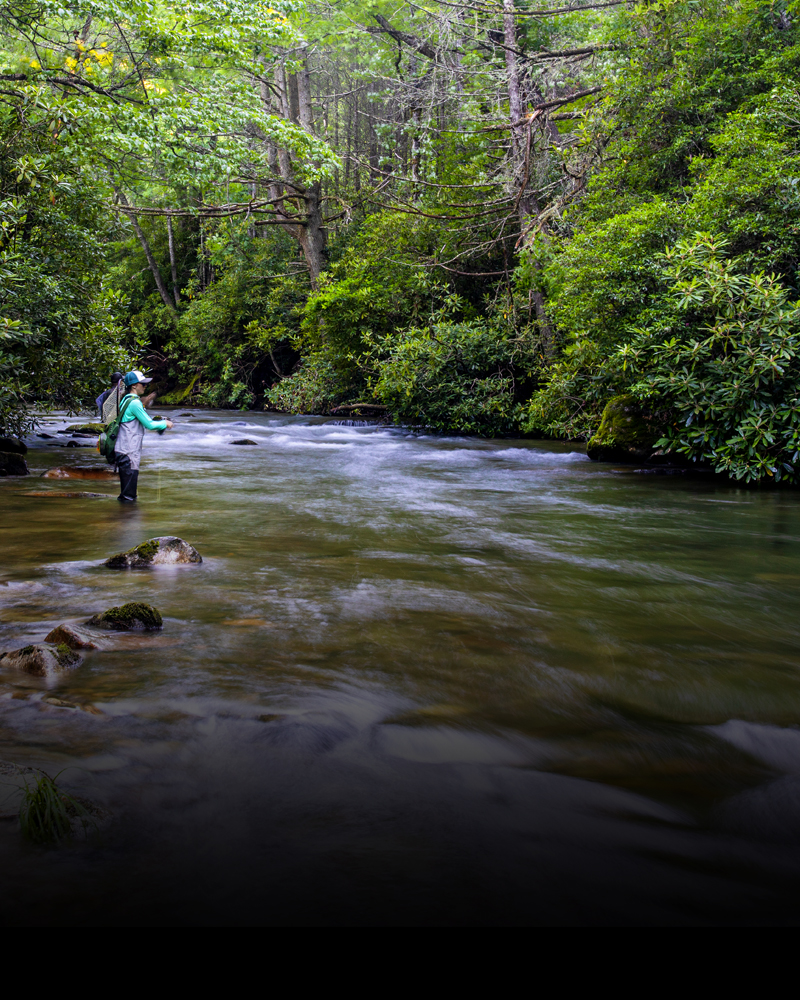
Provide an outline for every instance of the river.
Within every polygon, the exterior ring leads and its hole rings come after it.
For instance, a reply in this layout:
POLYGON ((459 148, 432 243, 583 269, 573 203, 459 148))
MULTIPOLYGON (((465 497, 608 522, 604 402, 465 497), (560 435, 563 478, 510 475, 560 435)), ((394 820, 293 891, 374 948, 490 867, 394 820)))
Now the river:
MULTIPOLYGON (((0 480, 0 650, 40 641, 52 627, 134 599, 154 604, 164 615, 164 630, 96 653, 55 684, 6 669, 0 676, 0 758, 60 774, 63 786, 103 807, 99 834, 53 849, 26 845, 14 821, 0 822, 0 860, 5 874, 0 916, 6 924, 538 925, 793 924, 798 918, 800 811, 800 492, 741 488, 711 477, 655 476, 590 462, 576 446, 549 442, 434 437, 393 428, 346 426, 313 417, 176 409, 174 431, 147 435, 138 506, 120 507, 114 484, 33 478, 51 466, 102 462, 94 450, 60 447, 68 438, 29 438, 31 478, 0 480), (121 572, 103 568, 102 560, 152 536, 181 535, 203 554, 203 565, 121 572), (91 490, 109 498, 70 499, 21 495, 28 490, 91 490), (48 702, 53 696, 97 714, 48 702)), ((53 434, 72 422, 54 414, 38 430, 53 434)))

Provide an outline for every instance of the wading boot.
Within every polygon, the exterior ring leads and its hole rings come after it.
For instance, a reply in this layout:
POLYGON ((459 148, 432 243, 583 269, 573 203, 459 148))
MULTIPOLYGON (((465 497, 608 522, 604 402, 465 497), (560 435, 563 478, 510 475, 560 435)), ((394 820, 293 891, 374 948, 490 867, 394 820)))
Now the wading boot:
POLYGON ((126 469, 120 466, 119 468, 120 488, 120 494, 117 499, 123 503, 132 503, 136 501, 137 495, 137 484, 139 472, 135 470, 126 469))

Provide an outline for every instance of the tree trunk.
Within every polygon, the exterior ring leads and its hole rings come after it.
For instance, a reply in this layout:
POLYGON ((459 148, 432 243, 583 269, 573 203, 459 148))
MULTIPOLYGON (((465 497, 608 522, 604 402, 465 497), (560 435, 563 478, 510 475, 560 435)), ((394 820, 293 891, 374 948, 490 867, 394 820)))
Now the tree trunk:
MULTIPOLYGON (((166 287, 148 241, 133 211, 125 212, 131 224, 144 252, 158 291, 163 301, 174 317, 178 317, 175 304, 166 287)), ((121 204, 127 208, 131 206, 121 189, 115 188, 115 192, 121 204)))
POLYGON ((177 275, 174 241, 173 224, 171 216, 167 215, 168 242, 172 282, 174 301, 177 306, 180 302, 180 296, 177 275))
POLYGON ((516 48, 515 13, 514 0, 503 0, 503 19, 506 68, 513 155, 516 162, 518 163, 524 150, 524 133, 521 121, 523 114, 523 106, 520 76, 516 48))
POLYGON ((304 199, 306 208, 307 220, 306 225, 298 227, 298 238, 304 253, 309 270, 312 288, 316 288, 317 282, 325 263, 325 254, 327 238, 321 204, 321 184, 317 182, 305 192, 304 199))

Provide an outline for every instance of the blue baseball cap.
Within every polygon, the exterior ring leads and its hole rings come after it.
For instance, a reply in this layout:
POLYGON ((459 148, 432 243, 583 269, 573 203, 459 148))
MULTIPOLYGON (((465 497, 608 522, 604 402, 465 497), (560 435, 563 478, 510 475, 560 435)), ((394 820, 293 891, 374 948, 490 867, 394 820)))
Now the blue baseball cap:
POLYGON ((152 378, 145 377, 141 371, 138 370, 134 370, 127 373, 124 377, 124 383, 126 387, 130 387, 138 383, 151 383, 152 378))

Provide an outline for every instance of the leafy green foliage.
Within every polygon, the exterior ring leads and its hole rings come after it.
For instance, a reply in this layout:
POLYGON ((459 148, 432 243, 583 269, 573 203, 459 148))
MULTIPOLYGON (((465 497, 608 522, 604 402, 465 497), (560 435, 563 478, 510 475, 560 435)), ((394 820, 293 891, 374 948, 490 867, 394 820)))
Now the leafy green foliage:
POLYGON ((641 399, 669 406, 674 417, 658 445, 696 461, 704 461, 737 479, 752 481, 767 478, 800 482, 800 304, 791 302, 789 293, 775 275, 743 273, 741 259, 719 260, 725 241, 702 235, 681 243, 665 256, 674 278, 672 292, 679 321, 669 329, 643 330, 617 352, 616 360, 633 376, 640 376, 630 390, 641 399))
POLYGON ((482 319, 469 322, 437 322, 428 327, 410 329, 383 340, 378 346, 380 356, 376 364, 374 397, 388 406, 396 421, 420 425, 439 431, 495 436, 507 434, 516 428, 518 416, 517 393, 518 381, 530 378, 530 358, 522 345, 510 336, 507 329, 499 329, 482 319))
POLYGON ((112 371, 131 363, 114 316, 115 296, 104 280, 105 250, 109 227, 90 177, 72 157, 71 139, 64 140, 58 131, 68 123, 77 128, 65 109, 40 97, 0 104, 0 392, 0 430, 20 435, 30 426, 29 407, 34 401, 74 409, 91 403, 112 371))
POLYGON ((627 62, 590 126, 603 146, 603 161, 590 182, 587 197, 565 217, 550 243, 535 242, 521 270, 538 268, 551 315, 557 323, 559 347, 528 407, 527 431, 588 438, 597 427, 606 401, 629 391, 663 415, 662 446, 745 480, 794 478, 796 426, 795 403, 800 386, 792 327, 798 319, 791 297, 798 284, 800 229, 797 225, 800 111, 800 94, 793 79, 800 56, 795 20, 760 0, 703 0, 696 4, 658 4, 621 20, 617 38, 627 62))

